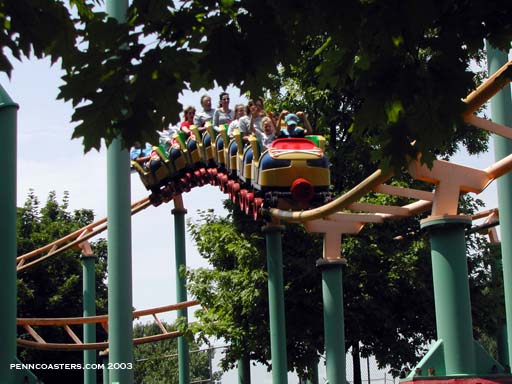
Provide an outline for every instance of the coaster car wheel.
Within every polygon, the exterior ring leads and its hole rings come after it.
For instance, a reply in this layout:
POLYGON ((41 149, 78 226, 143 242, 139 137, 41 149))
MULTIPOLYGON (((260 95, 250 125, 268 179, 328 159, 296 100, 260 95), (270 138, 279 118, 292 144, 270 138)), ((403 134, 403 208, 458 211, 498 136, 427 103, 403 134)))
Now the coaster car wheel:
POLYGON ((254 193, 250 192, 248 192, 246 196, 245 212, 248 216, 251 212, 252 207, 254 200, 254 193))
POLYGON ((253 218, 256 222, 260 217, 259 211, 263 203, 263 199, 259 197, 258 197, 254 199, 253 210, 253 218))
POLYGON ((246 189, 242 189, 241 191, 240 189, 239 200, 239 207, 241 211, 245 211, 246 197, 248 190, 246 189))
POLYGON ((229 180, 226 185, 225 190, 224 192, 228 194, 230 199, 231 199, 232 190, 234 182, 234 180, 229 180))
POLYGON ((236 204, 239 192, 240 192, 240 184, 235 182, 234 182, 231 187, 231 195, 230 195, 232 202, 236 204))
POLYGON ((159 193, 153 193, 149 196, 149 200, 152 205, 156 207, 160 205, 162 202, 162 198, 159 193))

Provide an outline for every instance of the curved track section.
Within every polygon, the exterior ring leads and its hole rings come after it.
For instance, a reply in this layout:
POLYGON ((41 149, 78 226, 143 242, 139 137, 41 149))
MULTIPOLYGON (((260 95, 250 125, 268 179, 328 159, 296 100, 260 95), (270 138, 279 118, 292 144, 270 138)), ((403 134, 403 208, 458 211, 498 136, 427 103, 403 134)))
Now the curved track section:
MULTIPOLYGON (((44 260, 60 253, 70 248, 77 247, 82 243, 102 232, 107 229, 107 218, 103 218, 80 229, 66 236, 38 249, 17 257, 17 272, 22 271, 44 260)), ((147 197, 132 204, 131 209, 131 215, 135 214, 152 205, 147 197)))
MULTIPOLYGON (((83 326, 83 324, 97 324, 103 327, 108 334, 108 315, 101 316, 66 318, 17 318, 17 325, 24 328, 34 340, 30 340, 18 338, 17 341, 18 346, 35 349, 48 350, 64 350, 68 351, 77 350, 103 349, 108 348, 108 341, 92 343, 83 343, 73 330, 72 327, 83 326), (43 339, 33 327, 59 327, 64 329, 70 338, 71 343, 63 343, 49 342, 43 339)), ((181 309, 188 308, 199 304, 197 299, 172 305, 137 311, 133 311, 133 318, 136 319, 145 316, 152 316, 154 320, 158 325, 160 329, 160 333, 155 335, 151 335, 134 339, 134 344, 140 344, 178 337, 183 333, 176 331, 169 332, 157 316, 159 314, 181 309)))
MULTIPOLYGON (((451 209, 457 211, 459 194, 469 192, 480 193, 489 183, 512 170, 512 154, 483 170, 480 170, 436 160, 431 168, 427 168, 418 161, 412 161, 408 171, 417 179, 435 184, 436 188, 433 192, 399 187, 383 184, 392 177, 392 173, 378 170, 348 192, 332 201, 312 209, 307 205, 290 205, 277 199, 268 206, 264 199, 243 188, 240 180, 231 177, 212 166, 206 168, 204 163, 194 162, 200 165, 198 169, 182 174, 180 179, 173 180, 155 194, 132 205, 132 215, 152 205, 156 206, 163 202, 167 202, 196 186, 208 184, 216 185, 248 214, 252 214, 256 220, 262 217, 270 221, 310 222, 318 219, 335 221, 343 209, 344 221, 351 214, 350 220, 356 221, 369 213, 372 218, 371 222, 380 222, 384 220, 401 218, 432 210, 432 215, 452 214, 451 209), (403 206, 391 206, 373 205, 357 201, 369 192, 401 196, 409 199, 409 203, 403 206), (450 193, 445 193, 439 185, 449 185, 450 193)), ((107 341, 85 345, 70 327, 90 323, 101 324, 105 329, 108 322, 108 316, 96 316, 87 318, 47 319, 18 319, 18 325, 24 327, 34 340, 18 339, 18 345, 26 347, 53 350, 70 350, 100 349, 108 347, 107 341), (47 342, 32 328, 42 326, 64 327, 73 342, 68 344, 47 342)), ((512 80, 512 59, 473 92, 464 101, 468 107, 462 116, 465 122, 481 129, 512 139, 512 129, 478 117, 472 114, 512 80)), ((79 245, 107 228, 106 219, 102 219, 46 246, 17 258, 17 270, 21 271, 65 250, 79 245)), ((134 318, 151 314, 161 329, 160 334, 145 337, 134 340, 136 344, 180 336, 178 332, 168 332, 156 315, 162 312, 198 305, 197 300, 144 311, 134 311, 134 318)), ((474 215, 473 219, 496 215, 497 211, 493 210, 474 215)), ((152 186, 145 182, 146 186, 149 190, 152 186)), ((207 158, 206 152, 200 157, 207 158)))
MULTIPOLYGON (((512 60, 510 60, 463 100, 466 105, 466 109, 462 115, 463 120, 469 124, 512 140, 512 128, 503 126, 486 119, 477 117, 473 114, 512 80, 512 60)), ((345 209, 350 209, 350 204, 356 201, 367 193, 378 188, 380 184, 392 177, 392 173, 387 173, 379 169, 366 179, 351 190, 330 203, 317 208, 296 212, 272 208, 266 211, 273 219, 294 222, 301 222, 328 217, 338 210, 345 209)), ((512 170, 512 154, 490 166, 482 171, 486 174, 481 175, 481 189, 472 192, 480 193, 489 183, 512 170)), ((413 161, 411 167, 420 167, 419 161, 413 161)), ((462 189, 463 193, 468 192, 462 189)), ((437 160, 435 163, 440 164, 437 160)))

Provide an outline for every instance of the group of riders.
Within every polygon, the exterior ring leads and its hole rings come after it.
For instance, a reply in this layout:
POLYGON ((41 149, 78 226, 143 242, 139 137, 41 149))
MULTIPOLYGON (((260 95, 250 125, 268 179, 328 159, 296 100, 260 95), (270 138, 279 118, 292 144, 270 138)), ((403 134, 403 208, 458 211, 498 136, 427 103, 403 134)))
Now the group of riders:
MULTIPOLYGON (((175 149, 179 149, 179 145, 175 138, 175 134, 181 131, 185 139, 191 138, 196 139, 191 128, 196 126, 201 135, 210 125, 218 132, 227 125, 227 133, 230 138, 237 129, 240 133, 243 141, 247 141, 251 134, 255 135, 262 149, 268 148, 276 138, 299 138, 312 134, 312 129, 305 113, 301 111, 294 113, 284 110, 277 114, 265 112, 263 99, 249 100, 247 104, 236 104, 233 109, 229 108, 230 98, 228 92, 222 92, 219 96, 218 108, 213 108, 211 97, 205 93, 200 99, 202 110, 198 113, 193 106, 187 106, 183 111, 183 120, 176 126, 162 129, 159 133, 160 137, 159 144, 163 146, 168 155, 175 149)), ((137 162, 147 169, 151 169, 152 159, 155 155, 150 144, 146 143, 144 146, 136 142, 130 151, 130 159, 137 162)))

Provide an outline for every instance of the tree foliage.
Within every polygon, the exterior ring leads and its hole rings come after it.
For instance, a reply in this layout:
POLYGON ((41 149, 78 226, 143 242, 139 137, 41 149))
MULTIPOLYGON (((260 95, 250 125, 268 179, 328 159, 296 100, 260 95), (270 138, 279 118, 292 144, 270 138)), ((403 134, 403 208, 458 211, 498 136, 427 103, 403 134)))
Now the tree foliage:
MULTIPOLYGON (((178 368, 177 339, 166 339, 158 342, 139 344, 134 347, 134 379, 135 383, 146 384, 178 384, 178 368)), ((211 371, 211 361, 214 356, 214 350, 191 341, 189 344, 190 357, 189 361, 190 367, 190 376, 191 382, 203 381, 207 381, 212 384, 220 383, 221 373, 211 371)), ((148 323, 134 325, 134 337, 136 338, 155 334, 161 332, 159 326, 155 323, 148 323)), ((175 331, 175 325, 170 325, 163 322, 162 323, 168 331, 175 331)))
MULTIPOLYGON (((341 254, 349 260, 343 271, 343 278, 346 348, 358 348, 362 356, 375 356, 380 367, 390 366, 396 375, 405 366, 412 366, 426 353, 428 342, 435 339, 435 318, 430 250, 428 235, 420 230, 418 217, 366 226, 358 236, 344 238, 341 254)), ((189 290, 203 305, 196 313, 199 322, 192 331, 205 338, 213 336, 225 340, 230 346, 222 360, 223 369, 233 368, 240 358, 246 357, 270 367, 269 318, 265 244, 259 226, 227 202, 231 214, 225 219, 211 212, 203 212, 198 222, 189 223, 189 229, 201 254, 212 267, 188 271, 189 290)), ((288 361, 288 369, 305 378, 311 374, 311 368, 324 352, 324 341, 321 282, 321 272, 315 266, 315 260, 322 257, 322 243, 319 236, 306 233, 301 226, 287 225, 283 237, 283 263, 288 361)), ((499 324, 492 311, 500 304, 500 294, 492 280, 486 242, 482 237, 470 236, 468 240, 470 282, 475 338, 486 341, 493 338, 499 324)), ((462 207, 468 213, 473 212, 482 203, 466 198, 462 207)), ((371 199, 374 203, 405 203, 396 199, 386 201, 374 195, 371 199)))
MULTIPOLYGON (((136 141, 154 141, 163 115, 168 121, 175 119, 179 111, 178 94, 184 89, 197 89, 234 84, 256 96, 272 84, 272 78, 280 69, 297 67, 302 59, 322 56, 322 61, 308 70, 318 76, 321 86, 349 94, 357 102, 350 128, 354 135, 373 138, 372 154, 385 165, 401 166, 411 154, 422 152, 424 161, 431 162, 437 150, 446 150, 466 129, 460 118, 465 105, 461 100, 475 87, 474 72, 468 64, 482 53, 484 38, 500 49, 509 49, 512 35, 512 6, 497 1, 429 0, 420 2, 347 0, 343 2, 270 0, 210 1, 133 0, 124 23, 120 24, 103 13, 92 11, 93 0, 70 0, 68 4, 78 10, 72 19, 62 1, 39 0, 34 2, 0 2, 0 17, 3 22, 0 43, 16 56, 26 55, 32 50, 37 56, 50 55, 54 61, 62 57, 62 65, 66 72, 60 98, 72 101, 76 109, 73 119, 77 124, 73 137, 83 137, 85 150, 99 148, 102 137, 108 144, 120 134, 127 146, 136 141), (311 38, 319 43, 314 52, 304 47, 304 42, 311 38), (417 139, 414 148, 409 144, 417 139)), ((5 56, 1 56, 1 70, 10 71, 10 65, 5 56)))
MULTIPOLYGON (((29 318, 70 317, 79 317, 83 314, 82 285, 82 265, 80 259, 80 251, 68 250, 18 273, 17 283, 18 297, 17 316, 29 318)), ((86 208, 69 212, 69 196, 65 192, 62 201, 58 203, 55 192, 50 192, 45 205, 41 206, 34 192, 30 191, 23 207, 18 209, 17 226, 18 255, 24 254, 48 244, 92 222, 94 218, 94 213, 86 208)), ((96 305, 98 314, 107 313, 107 288, 105 284, 107 248, 105 239, 90 243, 97 258, 96 267, 96 305)), ((83 352, 60 352, 20 349, 18 354, 24 363, 83 363, 83 352)), ((64 330, 51 327, 34 327, 44 340, 67 343, 72 342, 64 330)), ((42 370, 34 373, 45 382, 58 382, 60 373, 54 370, 42 370)), ((79 370, 71 370, 66 374, 80 382, 83 378, 83 372, 79 370)), ((24 329, 19 328, 18 337, 32 339, 24 329)), ((97 340, 106 338, 105 332, 98 327, 97 340)), ((72 330, 82 338, 82 327, 77 327, 72 330)), ((101 371, 97 373, 101 378, 101 371)))
MULTIPOLYGON (((265 243, 259 227, 262 223, 255 223, 231 205, 232 215, 227 218, 220 218, 212 212, 203 212, 198 223, 189 223, 189 229, 202 256, 206 258, 213 269, 207 268, 188 271, 189 290, 202 303, 202 309, 198 310, 195 315, 201 321, 193 330, 204 337, 213 336, 227 341, 230 346, 221 362, 223 369, 233 368, 238 359, 246 357, 268 366, 270 358, 270 346, 268 300, 265 243)), ((283 250, 284 266, 287 345, 289 370, 297 370, 300 376, 307 376, 313 361, 318 361, 318 351, 323 350, 323 342, 320 299, 322 295, 318 289, 320 282, 320 273, 315 267, 315 261, 318 257, 318 250, 321 246, 317 239, 305 238, 306 234, 300 226, 290 226, 284 235, 284 242, 288 246, 283 250)))
MULTIPOLYGON (((361 352, 363 356, 374 355, 381 366, 390 365, 397 373, 403 366, 414 364, 425 352, 425 343, 435 338, 435 321, 428 235, 420 231, 419 222, 422 215, 381 224, 367 225, 359 235, 345 238, 342 253, 348 260, 344 275, 346 346, 361 352)), ((258 227, 234 209, 231 217, 224 219, 208 214, 190 228, 199 250, 214 268, 190 272, 190 289, 207 308, 200 313, 202 332, 225 338, 233 345, 225 359, 225 367, 230 367, 244 354, 264 364, 269 361, 268 321, 266 277, 260 270, 266 270, 264 243, 258 227), (239 299, 246 297, 252 298, 252 305, 239 299), (237 348, 244 337, 246 349, 237 348), (247 257, 258 266, 243 262, 247 257)), ((363 137, 355 133, 352 126, 361 102, 351 94, 323 84, 319 75, 311 69, 325 61, 323 54, 313 55, 319 49, 320 39, 309 39, 303 44, 310 52, 294 67, 282 67, 267 90, 267 109, 274 111, 286 110, 305 110, 316 131, 328 137, 334 194, 343 193, 354 186, 378 166, 378 160, 371 152, 378 145, 371 136, 363 137)), ((289 370, 296 369, 301 376, 309 376, 309 369, 323 352, 323 329, 320 273, 314 266, 315 260, 323 255, 318 237, 306 234, 300 227, 288 225, 283 237, 284 268, 289 370)), ((462 141, 475 153, 486 149, 487 135, 467 127, 457 133, 457 139, 436 154, 449 157, 462 141)), ((488 274, 482 263, 481 244, 472 242, 472 270, 480 269, 479 278, 472 279, 472 289, 476 307, 485 301, 479 293, 487 282, 488 274)), ((368 203, 388 205, 404 205, 411 202, 407 199, 369 193, 365 198, 368 203)), ((405 174, 398 174, 392 183, 397 186, 429 190, 430 186, 413 180, 405 174)), ((482 321, 485 311, 475 311, 475 324, 481 324, 481 335, 493 333, 489 322, 482 321)), ((465 197, 461 202, 462 212, 475 212, 479 203, 465 197)))

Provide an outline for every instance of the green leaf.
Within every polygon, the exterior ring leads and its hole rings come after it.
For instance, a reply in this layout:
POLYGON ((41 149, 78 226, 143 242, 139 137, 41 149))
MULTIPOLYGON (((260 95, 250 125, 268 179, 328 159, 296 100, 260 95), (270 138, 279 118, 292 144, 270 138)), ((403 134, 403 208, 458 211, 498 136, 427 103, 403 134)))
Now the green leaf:
POLYGON ((401 114, 404 112, 404 108, 402 102, 399 100, 395 100, 386 106, 386 108, 387 122, 391 124, 396 123, 397 123, 399 119, 401 114))

